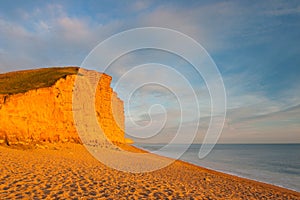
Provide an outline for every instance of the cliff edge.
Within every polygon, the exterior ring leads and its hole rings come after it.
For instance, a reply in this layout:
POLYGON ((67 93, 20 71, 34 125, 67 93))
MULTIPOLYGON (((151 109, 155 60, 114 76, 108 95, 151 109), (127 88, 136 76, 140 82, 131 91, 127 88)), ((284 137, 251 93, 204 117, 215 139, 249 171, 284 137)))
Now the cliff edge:
MULTIPOLYGON (((73 93, 75 81, 78 76, 85 78, 82 74, 78 73, 79 67, 63 67, 61 68, 49 68, 12 72, 4 74, 0 74, 0 143, 5 143, 8 145, 20 143, 45 142, 65 142, 82 143, 81 139, 78 135, 74 120, 73 106, 73 93)), ((93 71, 85 70, 89 76, 89 81, 91 76, 100 77, 96 90, 95 101, 95 114, 99 124, 104 132, 107 139, 114 143, 126 143, 124 132, 124 106, 123 102, 112 89, 110 85, 112 78, 106 74, 93 71)), ((85 124, 80 125, 85 126, 85 124)))

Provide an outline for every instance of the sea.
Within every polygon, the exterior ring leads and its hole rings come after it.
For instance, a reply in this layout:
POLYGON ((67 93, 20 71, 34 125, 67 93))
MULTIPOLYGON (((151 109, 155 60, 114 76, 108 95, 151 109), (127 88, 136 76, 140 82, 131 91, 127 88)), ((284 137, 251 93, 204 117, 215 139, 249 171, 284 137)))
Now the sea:
MULTIPOLYGON (((179 159, 196 165, 233 175, 271 184, 286 188, 300 192, 300 144, 216 144, 211 152, 203 159, 199 159, 198 155, 201 145, 202 144, 192 144, 179 159)), ((156 153, 163 147, 166 145, 162 144, 136 144, 137 147, 156 153)), ((182 147, 178 144, 176 145, 172 145, 172 151, 181 151, 182 147)), ((173 154, 167 154, 170 158, 173 154)), ((166 155, 163 153, 157 153, 161 155, 166 155)))

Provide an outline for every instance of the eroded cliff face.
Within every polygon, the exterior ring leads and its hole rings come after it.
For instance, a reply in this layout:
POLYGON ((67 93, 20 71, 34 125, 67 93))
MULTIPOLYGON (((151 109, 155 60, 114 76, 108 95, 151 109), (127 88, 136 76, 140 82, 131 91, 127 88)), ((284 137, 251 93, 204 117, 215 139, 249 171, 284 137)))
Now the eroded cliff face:
MULTIPOLYGON (((9 144, 20 143, 43 142, 69 142, 82 143, 82 139, 78 134, 78 129, 75 125, 73 109, 73 95, 74 85, 77 75, 69 75, 58 80, 55 84, 50 87, 31 90, 24 93, 10 95, 6 94, 0 94, 0 142, 9 144)), ((94 134, 97 141, 97 129, 89 126, 87 122, 90 116, 92 119, 95 114, 97 121, 107 137, 111 142, 118 143, 125 143, 124 132, 124 108, 123 101, 119 99, 117 95, 110 86, 111 80, 110 76, 92 71, 89 73, 96 76, 101 76, 99 83, 97 84, 94 102, 88 102, 88 99, 80 99, 87 104, 95 103, 95 109, 94 113, 88 113, 82 117, 83 121, 80 122, 80 126, 86 127, 85 131, 90 131, 90 134, 94 134)), ((84 109, 84 106, 82 106, 75 109, 84 109)))

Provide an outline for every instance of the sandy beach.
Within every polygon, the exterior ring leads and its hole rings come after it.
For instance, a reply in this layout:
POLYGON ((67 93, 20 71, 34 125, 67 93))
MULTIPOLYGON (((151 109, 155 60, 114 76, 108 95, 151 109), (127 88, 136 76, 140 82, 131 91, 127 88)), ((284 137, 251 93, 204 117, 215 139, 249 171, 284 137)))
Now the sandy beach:
POLYGON ((22 147, 13 148, 4 146, 0 146, 0 199, 300 199, 300 193, 267 184, 241 178, 217 172, 196 166, 180 161, 176 161, 172 164, 162 169, 153 172, 143 173, 135 173, 123 172, 109 168, 94 158, 82 145, 76 144, 60 144, 52 145, 50 144, 46 146, 36 146, 25 149, 22 147))

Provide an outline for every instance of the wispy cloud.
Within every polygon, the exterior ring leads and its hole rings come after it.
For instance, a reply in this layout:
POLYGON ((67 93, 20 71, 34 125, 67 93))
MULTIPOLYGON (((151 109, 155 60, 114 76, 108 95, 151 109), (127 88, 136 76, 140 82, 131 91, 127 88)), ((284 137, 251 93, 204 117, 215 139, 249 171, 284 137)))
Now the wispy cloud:
MULTIPOLYGON (((34 3, 29 0, 25 3, 19 2, 18 7, 8 2, 0 7, 0 72, 29 68, 62 65, 80 65, 85 57, 97 44, 113 34, 131 28, 145 26, 158 26, 178 30, 192 37, 206 48, 220 69, 227 90, 228 104, 228 114, 221 141, 226 142, 234 141, 239 142, 281 142, 299 141, 299 109, 298 105, 300 101, 299 61, 300 6, 298 1, 277 1, 257 1, 247 2, 229 1, 185 2, 175 1, 169 2, 145 1, 121 2, 117 3, 107 2, 102 4, 93 2, 85 3, 72 3, 59 1, 34 3)), ((146 63, 155 62, 173 67, 192 84, 200 101, 201 121, 199 132, 196 140, 200 142, 208 125, 211 107, 209 94, 202 78, 195 75, 195 71, 184 61, 162 52, 145 51, 126 55, 114 63, 108 71, 113 77, 113 85, 132 67, 146 63)), ((134 119, 138 123, 147 124, 149 115, 148 111, 152 104, 158 102, 166 107, 168 115, 168 122, 159 137, 155 137, 152 141, 172 138, 178 127, 179 114, 178 103, 174 95, 164 88, 152 85, 142 88, 133 95, 136 99, 131 106, 131 113, 126 112, 128 119, 134 119)), ((186 102, 192 102, 193 98, 176 76, 170 76, 158 70, 154 71, 148 68, 134 77, 126 78, 126 84, 120 85, 117 89, 120 95, 125 98, 123 92, 137 83, 150 78, 149 74, 163 80, 181 93, 180 100, 186 102)), ((157 110, 152 116, 153 123, 158 126, 164 110, 157 110)), ((185 121, 182 125, 188 128, 196 119, 191 118, 185 121)), ((186 109, 191 113, 195 110, 192 105, 186 109)), ((128 126, 128 130, 135 127, 128 126)))
POLYGON ((100 23, 92 21, 87 18, 70 17, 64 7, 58 4, 50 4, 43 7, 34 9, 33 13, 23 10, 18 12, 23 21, 19 21, 6 19, 0 19, 0 40, 4 43, 0 66, 1 71, 8 71, 25 68, 30 68, 38 66, 75 65, 79 65, 87 54, 95 45, 106 37, 111 34, 111 31, 115 31, 119 26, 114 23, 108 24, 104 26, 100 23))

